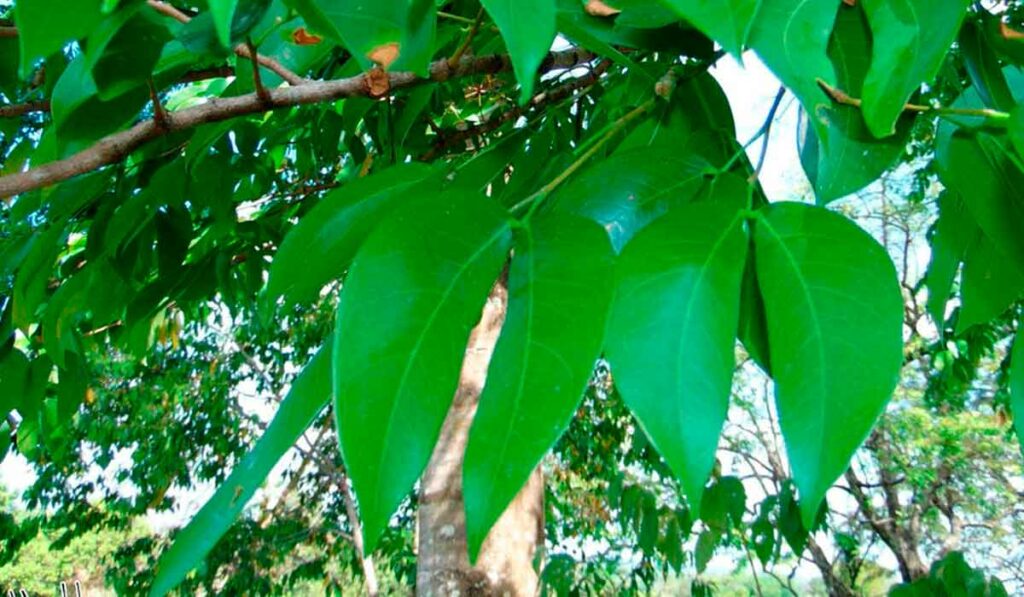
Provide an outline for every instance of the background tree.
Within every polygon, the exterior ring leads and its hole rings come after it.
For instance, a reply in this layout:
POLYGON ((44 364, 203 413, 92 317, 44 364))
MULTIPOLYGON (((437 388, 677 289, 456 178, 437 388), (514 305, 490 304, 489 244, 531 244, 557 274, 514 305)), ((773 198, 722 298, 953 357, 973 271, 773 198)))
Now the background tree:
POLYGON ((695 592, 712 590, 704 574, 717 549, 749 568, 755 591, 794 590, 794 564, 809 559, 831 594, 853 594, 878 581, 876 545, 885 545, 906 591, 1003 591, 1000 580, 1018 580, 1020 468, 1007 417, 1022 394, 1012 356, 1024 267, 1020 222, 1019 9, 1014 3, 839 2, 739 1, 720 6, 694 0, 588 2, 243 0, 99 2, 20 0, 0 5, 0 154, 3 158, 0 265, 0 440, 30 460, 40 477, 24 496, 27 514, 3 518, 2 558, 11 560, 42 531, 59 547, 98 528, 128 529, 147 512, 177 512, 198 483, 216 483, 219 489, 172 541, 146 534, 120 550, 108 578, 120 592, 287 590, 314 579, 330 590, 359 574, 370 594, 413 582, 420 593, 574 591, 644 590, 693 563, 695 592), (806 203, 766 197, 745 148, 769 137, 780 103, 790 93, 803 105, 799 155, 812 186, 806 203), (754 51, 784 85, 755 139, 738 141, 730 107, 711 70, 724 54, 754 51), (921 276, 912 252, 929 223, 930 266, 921 276), (281 487, 259 488, 284 456, 281 487), (972 551, 964 537, 982 537, 986 548, 972 551))

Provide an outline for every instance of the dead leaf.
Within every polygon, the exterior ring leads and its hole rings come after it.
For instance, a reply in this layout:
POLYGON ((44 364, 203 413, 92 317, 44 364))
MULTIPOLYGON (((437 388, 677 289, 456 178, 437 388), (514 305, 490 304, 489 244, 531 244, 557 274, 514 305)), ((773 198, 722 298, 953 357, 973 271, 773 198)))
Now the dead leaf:
POLYGON ((1005 23, 1000 23, 1000 32, 1004 39, 1009 40, 1015 40, 1017 41, 1024 40, 1024 33, 1015 30, 1011 28, 1005 23))
POLYGON ((585 6, 585 11, 592 16, 601 17, 610 17, 621 13, 621 10, 610 6, 601 0, 588 0, 585 6))
POLYGON ((318 35, 310 33, 305 27, 299 27, 293 31, 291 36, 293 44, 304 46, 316 45, 322 42, 323 38, 318 35))
POLYGON ((374 68, 364 75, 367 87, 368 95, 372 97, 382 97, 388 93, 390 89, 390 79, 386 72, 380 68, 374 68))
POLYGON ((843 0, 843 3, 847 5, 848 6, 856 6, 856 0, 843 0))
POLYGON ((385 70, 400 56, 400 47, 398 43, 389 43, 376 47, 366 54, 368 58, 385 70))

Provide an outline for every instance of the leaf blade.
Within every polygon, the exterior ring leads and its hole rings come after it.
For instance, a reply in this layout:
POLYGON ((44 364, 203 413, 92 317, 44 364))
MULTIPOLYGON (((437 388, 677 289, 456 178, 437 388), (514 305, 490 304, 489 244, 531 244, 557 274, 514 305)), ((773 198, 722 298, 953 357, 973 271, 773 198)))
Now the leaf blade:
POLYGON ((516 78, 521 87, 520 103, 524 104, 532 97, 536 74, 544 58, 550 49, 556 34, 556 12, 554 0, 481 0, 481 2, 500 30, 511 57, 516 78))

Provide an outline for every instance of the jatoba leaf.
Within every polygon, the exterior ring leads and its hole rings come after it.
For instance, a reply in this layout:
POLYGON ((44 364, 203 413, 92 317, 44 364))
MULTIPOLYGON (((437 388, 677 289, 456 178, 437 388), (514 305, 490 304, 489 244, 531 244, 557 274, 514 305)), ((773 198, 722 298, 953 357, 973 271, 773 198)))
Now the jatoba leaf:
POLYGON ((524 103, 532 97, 534 84, 540 65, 553 43, 556 32, 556 19, 555 0, 480 0, 500 30, 511 58, 516 77, 521 87, 520 102, 524 103))
POLYGON ((471 559, 475 557, 489 530, 527 480, 532 471, 569 424, 577 408, 600 351, 611 293, 612 251, 605 233, 593 222, 565 214, 551 214, 520 228, 508 280, 509 302, 508 311, 472 425, 463 468, 463 490, 466 512, 466 529, 471 559))
POLYGON ((373 550, 390 517, 426 466, 457 387, 462 359, 470 331, 479 318, 481 308, 507 254, 511 235, 508 221, 500 208, 487 198, 459 190, 433 194, 395 209, 370 235, 354 259, 341 294, 336 327, 334 377, 336 416, 343 456, 359 501, 368 553, 373 550))
POLYGON ((742 53, 755 18, 761 0, 662 0, 662 2, 675 10, 677 14, 691 23, 702 31, 709 37, 720 43, 725 50, 736 56, 742 53))
POLYGON ((713 468, 718 439, 727 413, 734 365, 734 347, 739 317, 741 284, 748 244, 738 204, 701 203, 676 207, 637 234, 623 251, 617 266, 617 285, 606 342, 606 356, 612 367, 615 381, 625 401, 681 483, 690 504, 697 511, 707 478, 713 468))
POLYGON ((883 248, 865 232, 845 218, 824 209, 796 203, 778 203, 762 209, 755 226, 756 261, 758 278, 764 299, 775 389, 781 427, 800 498, 802 518, 809 529, 827 490, 848 465, 850 458, 866 436, 886 405, 897 382, 902 361, 902 297, 893 264, 883 248))
POLYGON ((31 74, 31 68, 38 59, 47 57, 57 52, 70 42, 86 36, 99 24, 103 17, 100 9, 102 0, 19 0, 14 6, 14 16, 19 30, 20 54, 21 61, 20 72, 22 79, 27 79, 31 74))

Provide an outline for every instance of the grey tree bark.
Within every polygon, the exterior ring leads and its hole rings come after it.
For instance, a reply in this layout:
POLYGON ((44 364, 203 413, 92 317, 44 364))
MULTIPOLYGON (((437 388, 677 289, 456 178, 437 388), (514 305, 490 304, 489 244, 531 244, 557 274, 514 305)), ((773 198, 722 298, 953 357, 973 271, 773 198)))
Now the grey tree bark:
POLYGON ((470 337, 457 391, 431 459, 421 481, 418 517, 417 562, 417 594, 422 596, 475 595, 532 596, 538 592, 538 576, 534 564, 538 550, 543 544, 543 480, 539 467, 496 524, 483 544, 475 566, 468 561, 462 493, 462 464, 470 426, 486 376, 487 368, 503 322, 507 306, 507 290, 499 283, 491 293, 480 320, 470 337))

